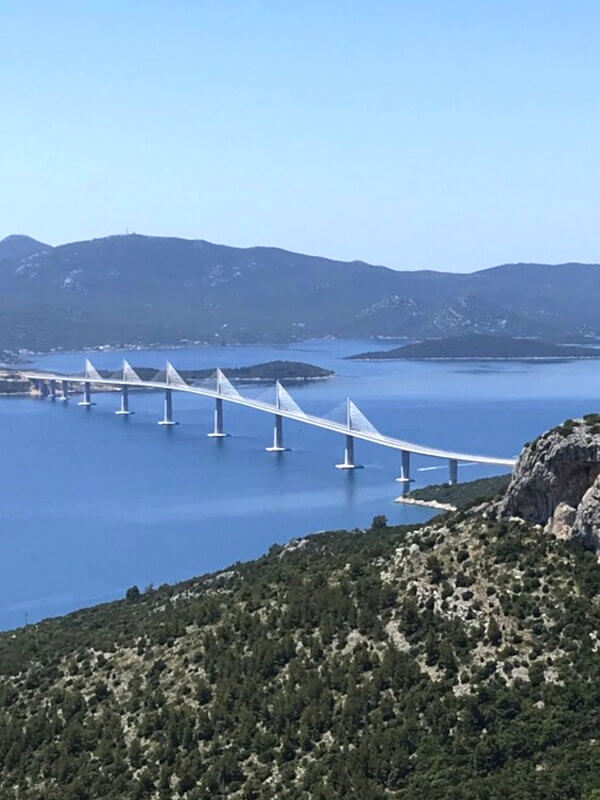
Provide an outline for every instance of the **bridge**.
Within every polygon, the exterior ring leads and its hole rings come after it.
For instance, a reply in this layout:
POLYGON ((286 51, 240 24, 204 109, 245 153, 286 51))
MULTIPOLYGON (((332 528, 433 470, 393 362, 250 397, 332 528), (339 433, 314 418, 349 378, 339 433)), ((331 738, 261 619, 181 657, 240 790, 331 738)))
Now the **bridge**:
POLYGON ((173 392, 184 392, 210 398, 215 401, 213 430, 206 435, 213 438, 225 437, 223 408, 225 402, 243 406, 272 415, 274 419, 273 444, 266 448, 266 452, 282 452, 286 450, 283 438, 283 420, 288 419, 343 435, 345 442, 343 462, 335 465, 338 469, 349 470, 359 468, 355 461, 354 444, 356 439, 400 451, 400 474, 396 480, 403 485, 403 496, 411 484, 410 455, 415 454, 448 461, 449 484, 457 483, 459 462, 514 468, 515 459, 451 451, 413 443, 380 433, 349 398, 345 403, 342 421, 305 413, 281 383, 277 380, 272 403, 247 397, 239 393, 221 369, 217 369, 209 382, 188 383, 170 363, 150 380, 143 380, 125 359, 119 372, 103 377, 87 359, 83 374, 77 375, 56 374, 39 370, 33 371, 21 371, 23 378, 29 380, 40 394, 67 401, 71 384, 82 385, 83 398, 78 404, 83 407, 92 407, 91 386, 110 387, 120 390, 120 407, 115 413, 119 415, 130 415, 129 391, 144 389, 164 392, 164 414, 158 425, 170 426, 177 424, 173 418, 173 392))

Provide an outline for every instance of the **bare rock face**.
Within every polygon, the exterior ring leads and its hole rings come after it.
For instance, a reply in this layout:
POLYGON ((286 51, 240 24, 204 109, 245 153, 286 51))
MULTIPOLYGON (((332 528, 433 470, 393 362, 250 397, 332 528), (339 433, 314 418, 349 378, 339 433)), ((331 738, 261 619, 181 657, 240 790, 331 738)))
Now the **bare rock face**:
POLYGON ((577 509, 572 532, 573 538, 580 539, 584 546, 595 551, 600 551, 600 475, 594 483, 585 493, 577 509))
POLYGON ((570 540, 572 537, 573 527, 576 519, 577 509, 564 502, 560 502, 556 508, 553 515, 546 524, 545 531, 553 535, 558 539, 570 540))
POLYGON ((524 447, 516 466, 507 492, 496 508, 498 515, 504 517, 518 517, 546 527, 546 531, 560 538, 578 538, 587 547, 600 550, 600 483, 595 482, 600 473, 600 415, 592 414, 581 420, 570 420, 557 428, 551 430, 524 447))

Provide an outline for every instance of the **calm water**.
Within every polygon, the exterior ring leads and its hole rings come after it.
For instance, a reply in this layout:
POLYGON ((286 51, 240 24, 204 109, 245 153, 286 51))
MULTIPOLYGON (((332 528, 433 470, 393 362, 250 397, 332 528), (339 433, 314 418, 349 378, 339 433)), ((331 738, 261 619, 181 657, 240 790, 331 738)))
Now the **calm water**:
MULTIPOLYGON (((347 473, 332 468, 342 458, 342 436, 284 421, 286 443, 294 451, 278 455, 263 452, 272 439, 272 420, 256 411, 225 405, 225 425, 233 437, 219 441, 205 438, 212 425, 213 401, 186 395, 174 395, 175 429, 158 428, 163 396, 156 394, 131 395, 132 418, 115 417, 118 394, 97 394, 97 405, 88 411, 72 403, 0 398, 0 502, 2 507, 0 546, 0 627, 8 628, 49 616, 122 595, 128 586, 176 581, 257 556, 274 543, 321 529, 364 527, 381 512, 396 524, 427 519, 431 512, 392 503, 399 492, 397 453, 357 441, 357 460, 367 468, 347 473)), ((92 353, 90 358, 97 367, 117 367, 123 354, 135 365, 162 365, 167 357, 179 368, 245 365, 279 358, 306 361, 336 370, 336 377, 326 382, 290 388, 298 403, 308 411, 324 415, 350 395, 380 430, 412 441, 467 451, 513 456, 524 441, 567 417, 600 410, 600 366, 593 362, 542 364, 497 363, 361 363, 341 360, 346 355, 374 347, 372 342, 311 342, 295 347, 200 348, 162 352, 92 353)), ((413 471, 418 485, 446 480, 446 469, 435 462, 414 458, 413 471)), ((38 357, 36 365, 63 371, 81 371, 84 353, 38 357)), ((461 468, 458 475, 465 480, 495 473, 493 469, 469 465, 461 468)), ((241 390, 257 396, 269 389, 253 387, 241 390)))

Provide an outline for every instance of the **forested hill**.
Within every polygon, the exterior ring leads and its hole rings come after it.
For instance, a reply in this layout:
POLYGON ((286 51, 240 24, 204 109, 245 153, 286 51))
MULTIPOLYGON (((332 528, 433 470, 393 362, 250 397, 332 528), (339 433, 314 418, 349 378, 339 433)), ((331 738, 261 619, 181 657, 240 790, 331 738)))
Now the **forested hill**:
POLYGON ((556 266, 516 264, 465 274, 436 272, 429 270, 402 272, 357 261, 348 263, 266 247, 242 249, 196 240, 129 235, 109 237, 51 247, 26 236, 10 237, 0 242, 0 348, 20 349, 77 348, 102 344, 169 344, 190 341, 230 342, 287 341, 317 336, 366 337, 370 336, 425 338, 476 332, 557 339, 600 333, 600 265, 567 264, 556 266))
POLYGON ((528 524, 462 512, 413 529, 386 527, 380 517, 369 531, 326 533, 272 549, 266 557, 217 574, 140 594, 133 586, 124 600, 0 635, 0 796, 9 800, 108 800, 232 798, 242 800, 424 800, 597 800, 600 787, 600 659, 597 652, 600 627, 600 572, 595 557, 528 524))

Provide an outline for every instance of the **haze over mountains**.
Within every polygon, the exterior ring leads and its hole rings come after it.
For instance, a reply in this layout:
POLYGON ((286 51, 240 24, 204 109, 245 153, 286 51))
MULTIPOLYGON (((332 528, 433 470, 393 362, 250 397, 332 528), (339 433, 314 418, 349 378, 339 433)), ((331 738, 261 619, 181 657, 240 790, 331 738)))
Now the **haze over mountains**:
POLYGON ((52 247, 25 236, 10 236, 0 242, 0 348, 35 349, 91 346, 101 344, 173 344, 183 340, 236 342, 287 341, 311 337, 434 337, 471 333, 503 334, 561 340, 600 334, 600 266, 576 263, 551 266, 536 264, 511 264, 466 274, 436 272, 429 270, 405 272, 359 262, 343 262, 266 247, 237 248, 196 240, 133 235, 102 238, 52 247))

